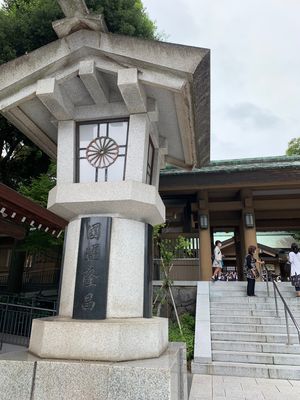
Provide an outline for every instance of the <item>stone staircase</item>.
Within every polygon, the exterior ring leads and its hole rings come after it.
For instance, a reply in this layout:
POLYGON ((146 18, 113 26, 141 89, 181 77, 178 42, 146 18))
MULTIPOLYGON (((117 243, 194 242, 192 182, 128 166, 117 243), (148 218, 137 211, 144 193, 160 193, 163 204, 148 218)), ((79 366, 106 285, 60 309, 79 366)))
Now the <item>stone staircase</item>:
MULTIPOLYGON (((270 297, 267 296, 266 283, 256 282, 256 297, 246 297, 246 282, 216 282, 209 284, 210 333, 212 362, 198 362, 196 356, 192 366, 193 373, 216 375, 228 375, 248 377, 286 379, 300 379, 300 347, 295 327, 290 320, 291 345, 287 345, 287 339, 284 312, 282 301, 278 298, 279 318, 276 317, 273 287, 270 282, 270 297)), ((294 288, 288 283, 278 283, 279 288, 300 326, 300 298, 296 298, 294 288)), ((198 321, 197 325, 201 327, 201 321, 198 321)))

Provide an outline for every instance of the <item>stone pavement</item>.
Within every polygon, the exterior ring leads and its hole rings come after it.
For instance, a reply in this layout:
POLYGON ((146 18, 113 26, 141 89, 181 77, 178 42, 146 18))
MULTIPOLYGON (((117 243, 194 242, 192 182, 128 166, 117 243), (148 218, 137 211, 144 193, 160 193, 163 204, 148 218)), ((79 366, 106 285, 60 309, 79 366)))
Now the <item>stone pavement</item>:
POLYGON ((220 376, 200 375, 194 374, 190 393, 189 400, 286 400, 300 400, 300 381, 290 380, 282 380, 258 378, 220 376))
POLYGON ((2 349, 0 350, 0 354, 3 354, 11 352, 22 351, 26 350, 26 347, 17 345, 10 344, 4 343, 2 345, 2 349))

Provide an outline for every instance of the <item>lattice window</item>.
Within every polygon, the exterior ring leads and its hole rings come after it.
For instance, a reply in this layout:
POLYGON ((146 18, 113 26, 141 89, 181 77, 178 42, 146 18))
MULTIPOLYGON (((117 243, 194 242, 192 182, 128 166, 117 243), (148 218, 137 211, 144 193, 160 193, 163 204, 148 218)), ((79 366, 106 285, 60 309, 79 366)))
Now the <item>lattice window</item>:
POLYGON ((124 120, 114 120, 78 123, 77 136, 77 172, 76 181, 81 183, 88 182, 120 181, 125 179, 126 158, 128 135, 128 119, 124 120))

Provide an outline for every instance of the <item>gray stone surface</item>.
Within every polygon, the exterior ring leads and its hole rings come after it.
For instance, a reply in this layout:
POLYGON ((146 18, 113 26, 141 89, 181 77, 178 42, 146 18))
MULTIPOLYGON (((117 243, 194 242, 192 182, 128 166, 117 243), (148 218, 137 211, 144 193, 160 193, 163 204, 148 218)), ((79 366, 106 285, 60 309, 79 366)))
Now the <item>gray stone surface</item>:
POLYGON ((37 362, 36 374, 33 400, 42 400, 83 399, 96 400, 101 399, 107 399, 108 391, 108 382, 110 371, 110 367, 96 363, 81 362, 45 361, 43 362, 37 362))
POLYGON ((187 400, 187 382, 185 357, 185 345, 178 343, 172 343, 164 354, 157 358, 119 363, 97 362, 54 360, 43 360, 33 356, 29 352, 19 353, 11 353, 0 360, 0 380, 1 386, 10 390, 7 395, 0 397, 1 400, 81 400, 85 399, 94 400, 187 400), (31 369, 28 373, 29 395, 18 392, 19 382, 24 380, 24 372, 29 365, 31 369), (32 397, 30 395, 34 362, 36 367, 32 397), (14 379, 9 379, 12 371, 14 379), (14 394, 20 393, 19 398, 14 394), (19 370, 16 366, 20 366, 19 370))
POLYGON ((34 362, 28 361, 24 361, 10 360, 0 359, 0 400, 31 400, 31 393, 33 377, 34 369, 34 362))
MULTIPOLYGON (((56 129, 53 129, 58 118, 68 118, 68 114, 57 113, 57 109, 49 106, 49 98, 43 106, 37 99, 37 80, 54 78, 60 90, 54 90, 51 96, 63 106, 71 103, 75 120, 85 120, 129 116, 128 106, 131 111, 140 110, 140 98, 150 98, 154 108, 149 105, 149 111, 157 110, 151 116, 152 130, 161 132, 168 143, 168 156, 182 165, 191 165, 194 161, 198 165, 209 158, 209 152, 205 146, 205 153, 201 154, 201 147, 192 149, 193 145, 203 139, 205 143, 209 143, 209 101, 209 62, 209 50, 177 45, 156 41, 152 41, 105 33, 105 25, 101 16, 83 15, 75 15, 77 11, 67 10, 67 18, 57 21, 53 25, 58 35, 63 38, 10 62, 0 66, 0 109, 10 121, 53 157, 56 149, 56 129), (101 79, 107 87, 110 102, 104 107, 86 103, 86 98, 89 94, 90 86, 86 87, 78 74, 81 61, 88 60, 94 63, 96 72, 101 74, 101 79), (125 80, 121 86, 127 105, 121 96, 117 85, 118 71, 127 69, 138 70, 138 83, 125 80), (202 80, 196 90, 191 90, 195 79, 195 83, 202 80), (201 115, 194 115, 194 110, 200 107, 201 115), (196 68, 204 62, 203 69, 196 68), (119 101, 114 101, 115 92, 119 101), (67 96, 60 95, 67 92, 67 96), (90 117, 93 109, 93 118, 90 117), (38 111, 39 117, 35 118, 38 111)), ((149 100, 142 109, 147 112, 149 100)))
POLYGON ((209 363, 212 359, 211 342, 211 334, 210 311, 210 305, 209 292, 210 294, 209 282, 203 282, 198 282, 197 289, 196 321, 195 332, 195 343, 194 358, 195 362, 205 362, 209 363))
POLYGON ((145 224, 140 222, 126 219, 117 218, 113 218, 111 237, 109 267, 107 305, 107 318, 143 318, 143 299, 144 293, 142 284, 144 276, 144 271, 141 267, 144 263, 145 231, 145 224))
POLYGON ((89 11, 84 0, 58 0, 58 2, 62 10, 66 17, 72 17, 76 15, 84 15, 89 14, 89 11))
POLYGON ((26 350, 26 347, 24 346, 15 345, 6 343, 2 343, 2 347, 0 351, 0 354, 10 353, 11 352, 22 351, 26 350))
MULTIPOLYGON (((212 362, 206 362, 197 357, 197 341, 199 341, 199 333, 196 328, 195 350, 194 359, 192 366, 192 372, 200 374, 249 377, 261 377, 277 379, 300 379, 300 347, 295 328, 290 320, 291 345, 287 345, 287 338, 285 320, 283 316, 283 306, 278 298, 280 316, 276 318, 275 305, 273 291, 268 298, 265 283, 256 283, 256 297, 246 297, 246 282, 218 282, 210 284, 210 319, 212 351, 212 362)), ((300 304, 295 296, 294 290, 290 284, 280 282, 280 289, 297 320, 300 313, 300 304)), ((197 312, 196 323, 200 321, 197 312)), ((202 305, 202 315, 204 310, 202 305)))
POLYGON ((164 318, 128 318, 120 319, 116 318, 101 320, 74 320, 70 318, 52 317, 50 318, 42 318, 33 320, 29 349, 34 354, 43 358, 83 360, 94 360, 115 361, 134 360, 158 357, 165 351, 168 345, 168 320, 164 318))
POLYGON ((66 237, 65 242, 65 247, 63 263, 61 285, 60 299, 59 310, 59 315, 65 317, 72 317, 73 313, 74 295, 76 278, 77 260, 79 245, 79 241, 81 222, 79 218, 72 221, 68 224, 66 237))
POLYGON ((48 209, 58 215, 68 220, 76 217, 79 215, 107 215, 136 220, 154 225, 164 222, 165 218, 165 207, 155 187, 151 185, 146 184, 132 180, 112 182, 84 183, 67 183, 59 184, 52 189, 49 193, 48 202, 48 209))
MULTIPOLYGON (((187 286, 182 286, 179 281, 174 281, 172 287, 172 291, 173 295, 176 305, 178 314, 181 315, 187 313, 194 315, 196 314, 196 301, 197 289, 196 284, 191 287, 189 282, 184 282, 187 286)), ((175 315, 174 310, 172 305, 166 311, 164 314, 164 308, 163 306, 161 316, 167 316, 173 320, 175 320, 175 315)), ((153 281, 153 297, 155 298, 161 286, 161 281, 153 281)))
POLYGON ((193 377, 191 390, 189 400, 283 400, 287 398, 290 400, 298 400, 300 393, 300 382, 293 380, 254 378, 245 378, 234 376, 220 376, 194 375, 193 377))
POLYGON ((146 113, 131 115, 129 123, 128 144, 127 150, 126 169, 125 179, 145 183, 146 179, 146 169, 148 154, 149 130, 150 127, 149 120, 146 113))

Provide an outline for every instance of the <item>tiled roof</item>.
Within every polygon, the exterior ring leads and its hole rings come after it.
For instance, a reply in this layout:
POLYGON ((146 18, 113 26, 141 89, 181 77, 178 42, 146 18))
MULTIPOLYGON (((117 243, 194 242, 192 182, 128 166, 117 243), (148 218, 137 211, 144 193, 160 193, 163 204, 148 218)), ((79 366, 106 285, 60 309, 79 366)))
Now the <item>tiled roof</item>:
POLYGON ((280 169, 291 168, 300 169, 300 156, 278 156, 276 157, 252 158, 239 159, 223 160, 211 161, 208 165, 201 168, 195 168, 191 171, 181 170, 183 169, 167 168, 161 171, 161 175, 193 174, 208 173, 221 172, 228 173, 240 171, 252 171, 264 169, 280 169))

